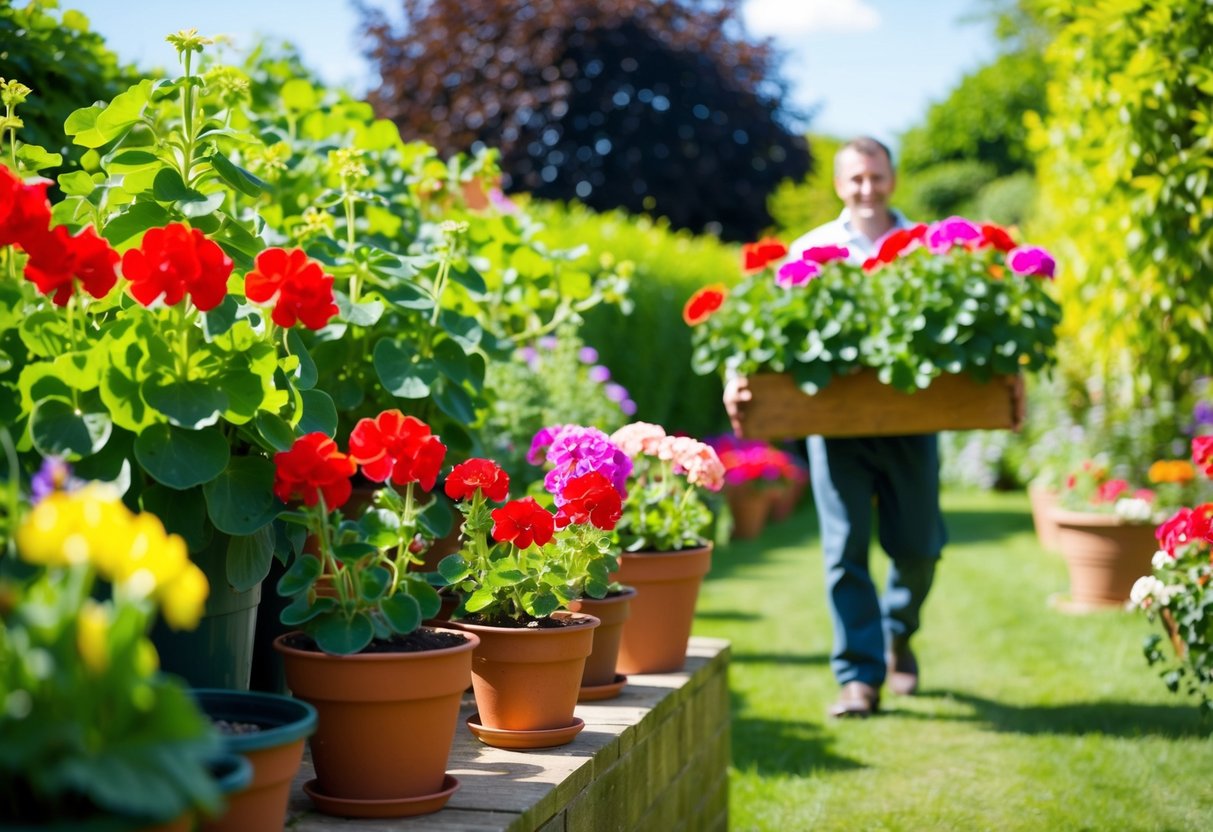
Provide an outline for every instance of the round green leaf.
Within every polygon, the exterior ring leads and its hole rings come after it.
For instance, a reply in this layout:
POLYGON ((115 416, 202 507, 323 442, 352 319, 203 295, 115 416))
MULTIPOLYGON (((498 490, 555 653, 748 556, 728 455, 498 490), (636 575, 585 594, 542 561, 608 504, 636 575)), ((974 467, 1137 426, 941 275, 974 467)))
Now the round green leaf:
POLYGON ((199 429, 215 424, 227 407, 227 395, 208 382, 173 380, 163 384, 157 379, 149 379, 142 387, 143 398, 148 404, 166 417, 173 425, 190 429, 199 429))
POLYGON ((368 616, 362 613, 358 613, 348 620, 338 612, 317 616, 309 632, 323 651, 334 655, 350 655, 358 652, 370 643, 374 635, 374 627, 368 616))
POLYGON ((216 428, 190 430, 166 424, 156 424, 146 429, 136 438, 134 447, 136 460, 155 480, 171 488, 182 490, 208 482, 218 476, 227 466, 230 454, 229 445, 222 432, 216 428))
POLYGON ((430 386, 438 378, 438 370, 434 362, 427 360, 419 360, 411 347, 404 342, 382 339, 376 344, 373 355, 373 362, 380 381, 387 391, 398 397, 412 399, 427 398, 430 394, 430 386))
POLYGON ((279 580, 277 586, 277 591, 280 596, 287 597, 304 593, 311 587, 322 573, 323 567, 320 559, 311 555, 302 555, 293 561, 291 565, 279 580))
POLYGON ((259 411, 253 421, 254 425, 264 440, 276 451, 286 451, 290 449, 296 437, 294 431, 287 422, 277 415, 264 411, 259 411))
POLYGON ((298 429, 301 435, 312 432, 321 432, 331 437, 335 434, 337 426, 337 412, 332 400, 324 391, 314 390, 303 391, 299 394, 302 402, 302 416, 298 424, 298 429))
POLYGON ((226 569, 228 582, 238 592, 247 591, 259 585, 268 575, 274 552, 275 533, 272 525, 266 524, 252 534, 233 536, 229 542, 226 555, 226 569))
POLYGON ((391 583, 391 573, 385 568, 381 566, 376 566, 361 572, 358 588, 359 597, 364 601, 373 602, 381 599, 391 583))
POLYGON ((294 379, 296 387, 300 390, 310 390, 315 386, 317 379, 317 371, 316 366, 306 347, 298 333, 294 329, 287 331, 287 345, 290 353, 298 358, 300 364, 296 370, 294 379))
POLYGON ((259 456, 238 456, 231 459, 226 469, 217 477, 203 486, 208 514, 217 528, 230 535, 248 535, 270 524, 279 511, 272 491, 275 472, 274 465, 269 459, 259 456))
POLYGON ((422 620, 422 613, 420 605, 411 595, 399 592, 379 602, 379 610, 395 632, 405 634, 412 632, 419 626, 422 620))
POLYGON ((74 459, 91 455, 103 447, 111 434, 113 423, 107 412, 82 412, 67 402, 56 399, 48 399, 36 403, 30 417, 30 431, 35 448, 44 456, 58 456, 74 459))

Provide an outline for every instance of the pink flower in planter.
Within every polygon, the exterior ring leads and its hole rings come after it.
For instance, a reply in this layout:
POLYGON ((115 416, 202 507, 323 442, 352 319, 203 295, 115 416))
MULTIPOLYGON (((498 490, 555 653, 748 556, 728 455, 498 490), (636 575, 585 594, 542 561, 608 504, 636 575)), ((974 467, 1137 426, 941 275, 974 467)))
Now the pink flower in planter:
POLYGON ((850 255, 849 249, 844 246, 832 245, 810 247, 801 254, 801 260, 823 265, 836 260, 846 260, 850 255))
POLYGON ((821 274, 821 267, 819 263, 811 261, 800 260, 786 263, 780 267, 775 279, 776 284, 785 289, 789 289, 805 285, 821 274))
POLYGON ((1013 272, 1022 276, 1038 276, 1053 279, 1056 265, 1052 256, 1042 248, 1034 246, 1021 246, 1009 251, 1006 262, 1013 272))
POLYGON ((935 254, 945 253, 955 246, 975 247, 983 241, 983 234, 981 228, 968 220, 957 216, 953 216, 929 226, 926 233, 926 244, 929 250, 935 254))

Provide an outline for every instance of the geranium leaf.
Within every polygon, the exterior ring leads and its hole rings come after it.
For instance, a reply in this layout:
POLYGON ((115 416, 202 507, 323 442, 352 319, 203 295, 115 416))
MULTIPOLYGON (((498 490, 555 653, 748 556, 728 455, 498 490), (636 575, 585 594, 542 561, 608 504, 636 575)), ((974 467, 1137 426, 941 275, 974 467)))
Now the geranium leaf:
POLYGON ((433 400, 440 410, 460 424, 473 424, 476 419, 476 410, 471 398, 465 389, 455 383, 445 380, 436 387, 433 394, 433 400))
POLYGON ((317 382, 317 368, 302 339, 293 328, 287 332, 287 345, 291 355, 297 357, 299 363, 294 375, 295 385, 300 390, 311 390, 317 382))
POLYGON ((337 655, 350 655, 358 652, 368 645, 374 637, 374 627, 366 613, 357 613, 347 620, 338 610, 315 617, 308 631, 323 651, 337 655))
POLYGON ((405 592, 415 600, 419 607, 422 619, 428 619, 437 615, 441 607, 441 600, 436 589, 424 580, 408 578, 402 583, 400 590, 405 592))
POLYGON ((296 435, 291 427, 280 417, 275 414, 264 411, 259 411, 253 421, 256 428, 262 437, 269 444, 274 451, 288 451, 293 444, 296 435))
POLYGON ((432 361, 417 358, 413 349, 403 341, 381 339, 374 348, 373 361, 378 378, 386 390, 393 395, 403 398, 412 399, 427 398, 430 394, 431 386, 438 377, 438 366, 432 361))
POLYGON ((328 394, 320 390, 305 390, 299 393, 303 406, 302 415, 298 424, 298 429, 301 435, 312 432, 321 432, 331 437, 335 434, 337 426, 337 414, 335 406, 328 394))
POLYGON ((210 426, 216 423, 227 406, 227 396, 209 382, 173 380, 163 384, 156 379, 149 379, 142 387, 142 394, 145 401, 168 419, 172 425, 195 430, 210 426))
POLYGON ((110 219, 105 225, 102 236, 113 245, 117 246, 153 227, 162 227, 169 222, 169 213, 164 207, 154 202, 139 202, 133 204, 125 211, 110 219))
POLYGON ((401 634, 406 634, 415 630, 421 623, 423 616, 421 608, 416 599, 405 593, 397 593, 380 601, 378 607, 384 618, 391 626, 394 631, 401 634))
POLYGON ((220 474, 227 466, 230 454, 228 442, 221 431, 216 428, 190 430, 166 424, 156 424, 143 431, 135 440, 135 456, 140 465, 157 481, 174 489, 182 490, 208 482, 220 474))
POLYGON ((305 554, 297 557, 279 580, 276 588, 279 596, 288 597, 306 592, 323 572, 322 562, 314 556, 305 554))
POLYGON ((314 602, 309 602, 306 592, 295 595, 291 603, 280 612, 279 617, 280 622, 289 627, 297 627, 323 614, 330 612, 335 608, 337 603, 335 599, 328 597, 317 597, 314 602))
POLYGON ((275 473, 273 461, 261 456, 237 456, 232 458, 222 473, 203 487, 208 514, 216 527, 230 535, 248 535, 270 524, 281 507, 275 500, 272 492, 275 473))
POLYGON ((367 602, 375 602, 383 598, 391 582, 391 573, 385 568, 381 566, 375 566, 369 569, 363 570, 359 576, 357 591, 361 600, 367 602))
POLYGON ((103 410, 88 412, 79 409, 67 402, 56 399, 44 399, 36 404, 30 416, 30 432, 35 448, 44 456, 59 456, 74 460, 95 453, 107 442, 113 427, 113 423, 108 413, 103 410))
POLYGON ((443 339, 435 348, 434 357, 438 367, 444 375, 460 384, 469 383, 478 391, 482 391, 486 369, 483 357, 477 353, 466 353, 454 339, 443 339))
POLYGON ((247 591, 260 584, 269 573, 274 551, 275 533, 272 525, 267 523, 251 534, 234 536, 230 539, 226 554, 226 571, 228 582, 239 592, 247 591))
POLYGON ((237 190, 249 196, 255 197, 268 187, 266 183, 244 169, 238 166, 221 154, 217 152, 211 155, 208 160, 218 175, 228 184, 237 190))

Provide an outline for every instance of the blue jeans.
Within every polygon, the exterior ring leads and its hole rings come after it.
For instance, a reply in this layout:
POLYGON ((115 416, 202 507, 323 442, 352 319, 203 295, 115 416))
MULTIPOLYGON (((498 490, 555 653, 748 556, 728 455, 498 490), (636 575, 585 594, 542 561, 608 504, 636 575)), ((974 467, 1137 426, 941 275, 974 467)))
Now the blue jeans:
POLYGON ((835 635, 830 665, 839 684, 857 680, 879 688, 886 676, 885 651, 895 640, 904 642, 918 630, 920 609, 929 591, 940 554, 947 537, 939 502, 939 461, 936 434, 884 437, 827 439, 816 435, 807 439, 813 492, 821 531, 827 592, 835 635), (891 559, 885 593, 879 597, 868 567, 874 498, 877 507, 879 542, 891 559))

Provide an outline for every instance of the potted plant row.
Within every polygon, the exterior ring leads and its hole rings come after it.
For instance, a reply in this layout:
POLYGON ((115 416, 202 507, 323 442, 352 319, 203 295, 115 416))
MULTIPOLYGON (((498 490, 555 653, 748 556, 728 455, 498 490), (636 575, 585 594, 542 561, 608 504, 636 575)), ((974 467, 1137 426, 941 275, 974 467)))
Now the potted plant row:
POLYGON ((1015 428, 1022 419, 1023 397, 1019 373, 1050 366, 1060 309, 1044 287, 1056 269, 1052 257, 1040 248, 1017 244, 1006 229, 953 216, 936 223, 895 230, 882 239, 878 253, 864 263, 855 262, 846 246, 809 247, 800 258, 784 263, 788 249, 776 240, 764 240, 743 250, 747 277, 731 290, 721 284, 700 289, 685 305, 684 319, 693 329, 695 372, 746 377, 753 398, 742 404, 741 436, 766 439, 798 438, 811 434, 839 437, 934 432, 942 429, 1015 428))

